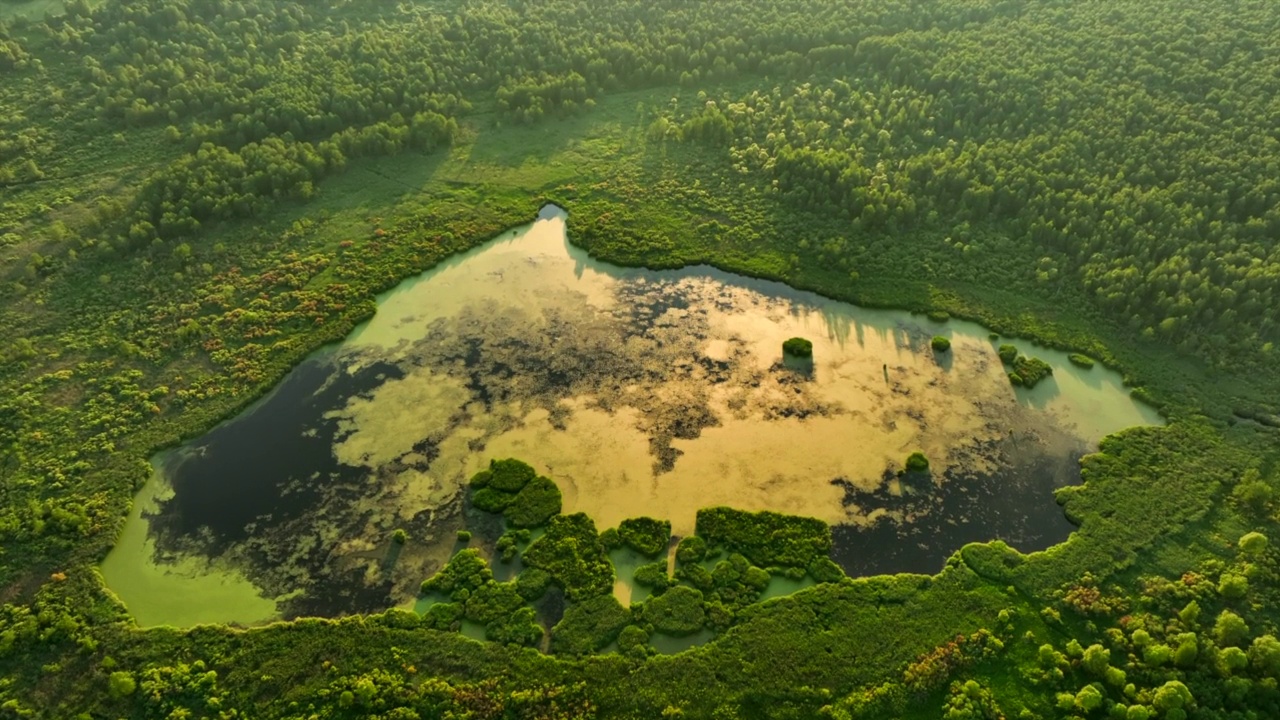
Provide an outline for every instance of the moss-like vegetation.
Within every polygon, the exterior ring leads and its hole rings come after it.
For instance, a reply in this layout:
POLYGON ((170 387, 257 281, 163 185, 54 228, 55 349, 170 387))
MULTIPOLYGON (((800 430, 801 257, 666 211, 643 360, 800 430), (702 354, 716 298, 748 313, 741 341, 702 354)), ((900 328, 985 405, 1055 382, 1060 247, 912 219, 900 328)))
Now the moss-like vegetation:
POLYGON ((641 615, 644 622, 650 625, 658 632, 678 637, 692 634, 702 629, 708 619, 703 604, 703 594, 696 589, 684 586, 677 586, 660 595, 652 597, 643 604, 641 615))
POLYGON ((936 323, 945 323, 951 318, 950 313, 944 310, 931 310, 927 313, 927 317, 932 321, 936 323))
POLYGON ((934 336, 931 341, 931 347, 935 352, 942 353, 949 351, 951 347, 951 342, 947 337, 941 336, 934 336))
POLYGON ((653 519, 645 517, 623 520, 617 530, 623 543, 643 556, 651 558, 656 557, 666 551, 671 538, 671 525, 669 521, 653 519))
POLYGON ((1078 353, 1072 353, 1067 357, 1071 363, 1079 367, 1086 369, 1090 369, 1094 367, 1095 363, 1093 359, 1086 355, 1078 353))
POLYGON ((522 557, 528 566, 541 569, 549 573, 554 583, 561 587, 570 601, 579 602, 611 592, 614 580, 614 569, 599 538, 593 521, 584 514, 577 513, 570 515, 559 515, 552 518, 545 533, 531 544, 522 557))
POLYGON ((797 358, 812 358, 813 350, 812 342, 804 338, 794 337, 783 342, 783 350, 784 354, 797 358))
POLYGON ((632 620, 631 612, 620 605, 613 595, 603 595, 578 603, 569 604, 561 620, 551 630, 551 650, 557 654, 582 655, 594 652, 605 647, 618 638, 619 634, 632 620))
POLYGON ((817 557, 829 555, 832 544, 831 530, 825 523, 817 519, 784 515, 767 511, 752 513, 721 507, 702 509, 697 514, 696 533, 711 546, 720 546, 741 554, 753 563, 764 567, 787 566, 806 568, 817 557))
POLYGON ((915 451, 910 454, 906 460, 905 467, 908 472, 924 472, 929 470, 930 466, 929 461, 923 452, 915 451))
POLYGON ((1015 345, 1007 344, 1001 344, 998 349, 998 355, 1001 361, 1005 365, 1012 365, 1017 360, 1019 353, 1015 345))

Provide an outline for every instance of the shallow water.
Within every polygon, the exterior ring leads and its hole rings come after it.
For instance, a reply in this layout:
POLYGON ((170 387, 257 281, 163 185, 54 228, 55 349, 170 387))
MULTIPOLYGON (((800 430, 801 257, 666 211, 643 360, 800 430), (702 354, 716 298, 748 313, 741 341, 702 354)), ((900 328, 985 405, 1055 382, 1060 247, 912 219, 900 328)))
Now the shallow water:
POLYGON ((1000 538, 1027 552, 1062 541, 1072 529, 1052 500, 1052 488, 1079 481, 1077 459, 1106 434, 1134 425, 1160 423, 1157 413, 1131 399, 1117 374, 1101 367, 1081 371, 1061 353, 1015 343, 1054 366, 1054 376, 1032 391, 1010 387, 985 328, 956 320, 941 325, 904 312, 869 310, 703 267, 661 272, 618 268, 593 261, 566 241, 563 217, 548 212, 536 222, 450 260, 380 298, 378 314, 339 346, 314 355, 257 405, 182 449, 156 458, 157 474, 102 572, 142 624, 191 624, 209 617, 211 600, 190 583, 192 561, 214 565, 222 588, 240 599, 217 601, 217 619, 259 623, 268 604, 285 616, 370 611, 410 601, 421 581, 448 560, 458 528, 499 533, 462 510, 464 481, 494 457, 520 457, 560 483, 567 512, 586 511, 602 530, 639 514, 669 519, 677 536, 692 534, 696 509, 719 504, 815 516, 837 526, 835 559, 852 574, 934 570, 965 541, 1000 538), (814 341, 812 366, 795 368, 781 362, 781 341, 798 334, 814 341), (919 448, 932 462, 931 473, 898 479, 906 455, 919 448), (928 345, 935 333, 951 338, 952 352, 938 357, 928 345), (404 547, 389 540, 397 527, 410 533, 404 547))

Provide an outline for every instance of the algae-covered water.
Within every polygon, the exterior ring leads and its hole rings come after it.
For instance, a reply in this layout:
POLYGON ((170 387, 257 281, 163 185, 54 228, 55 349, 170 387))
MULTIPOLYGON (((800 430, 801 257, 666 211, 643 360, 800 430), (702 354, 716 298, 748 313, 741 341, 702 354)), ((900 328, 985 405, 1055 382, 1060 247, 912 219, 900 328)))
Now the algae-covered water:
POLYGON ((1017 342, 1021 350, 1050 362, 1055 374, 1033 390, 1012 388, 984 327, 954 320, 941 325, 904 312, 866 309, 700 266, 672 272, 623 269, 594 261, 567 242, 563 215, 549 209, 535 222, 458 256, 381 297, 377 315, 339 346, 314 354, 257 405, 182 448, 157 456, 155 478, 140 494, 125 532, 102 568, 107 581, 143 625, 265 621, 273 617, 370 611, 411 601, 419 584, 454 553, 456 530, 489 522, 463 512, 464 481, 493 457, 519 457, 559 482, 566 512, 586 512, 602 530, 638 514, 669 519, 677 536, 692 534, 697 509, 718 504, 819 517, 837 527, 834 558, 852 574, 934 570, 964 542, 1000 538, 1027 552, 1062 541, 1072 529, 1051 497, 1053 488, 1079 481, 1078 458, 1111 431, 1161 421, 1156 412, 1134 401, 1112 370, 1075 368, 1064 354, 1017 342), (794 335, 813 341, 812 367, 783 363, 781 343, 794 335), (922 450, 933 464, 929 475, 897 476, 907 454, 922 450), (929 340, 939 334, 951 338, 951 352, 937 355, 929 340), (397 527, 410 534, 403 547, 390 541, 397 527))

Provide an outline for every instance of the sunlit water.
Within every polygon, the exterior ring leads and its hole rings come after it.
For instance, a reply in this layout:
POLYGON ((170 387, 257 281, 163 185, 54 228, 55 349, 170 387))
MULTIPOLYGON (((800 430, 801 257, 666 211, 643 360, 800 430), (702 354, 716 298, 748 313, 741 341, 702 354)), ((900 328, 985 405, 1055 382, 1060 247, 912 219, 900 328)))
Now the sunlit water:
MULTIPOLYGON (((564 217, 548 211, 537 221, 444 263, 382 297, 377 315, 338 347, 315 354, 251 409, 188 445, 156 458, 156 477, 142 492, 120 542, 102 567, 107 581, 143 625, 265 621, 271 617, 368 611, 411 602, 419 584, 454 553, 456 530, 470 526, 482 547, 501 531, 491 518, 463 512, 464 481, 493 457, 520 457, 557 481, 564 492, 565 512, 587 512, 602 531, 638 514, 669 519, 677 536, 692 534, 698 508, 721 505, 818 517, 836 526, 836 560, 852 574, 906 571, 933 572, 963 542, 1000 538, 1027 552, 1064 540, 1071 529, 1052 499, 1052 488, 1079 481, 1077 459, 1105 435, 1126 427, 1161 422, 1156 412, 1132 400, 1114 371, 1073 367, 1065 354, 1018 342, 1019 348, 1052 364, 1055 374, 1032 391, 1011 387, 985 328, 964 321, 939 324, 902 312, 864 309, 770 283, 699 267, 665 272, 622 269, 594 261, 566 242, 564 217), (780 344, 792 335, 812 339, 815 357, 810 369, 784 364, 780 344), (929 475, 896 475, 913 450, 922 450, 933 463, 929 475), (951 338, 951 352, 936 355, 928 341, 938 334, 951 338), (390 541, 397 527, 410 533, 403 547, 390 541)), ((630 568, 621 568, 618 595, 628 598, 630 568)))

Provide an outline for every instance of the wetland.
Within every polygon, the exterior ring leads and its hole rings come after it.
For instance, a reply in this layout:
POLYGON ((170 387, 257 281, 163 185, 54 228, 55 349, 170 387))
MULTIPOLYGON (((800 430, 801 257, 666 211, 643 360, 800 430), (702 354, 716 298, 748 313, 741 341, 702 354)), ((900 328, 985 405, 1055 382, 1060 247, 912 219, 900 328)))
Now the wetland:
MULTIPOLYGON (((204 436, 154 457, 154 477, 139 494, 123 534, 101 571, 141 625, 227 622, 252 625, 283 617, 341 615, 413 604, 419 586, 459 548, 458 531, 474 531, 473 545, 491 554, 501 523, 467 506, 465 482, 493 458, 518 457, 557 481, 566 513, 585 512, 602 531, 638 515, 670 520, 675 538, 692 535, 697 509, 719 505, 820 518, 834 529, 833 559, 850 575, 935 571, 966 542, 999 539, 1026 553, 1064 541, 1073 528, 1053 500, 1053 489, 1080 482, 1078 461, 1106 435, 1131 426, 1161 424, 1159 414, 1131 398, 1116 372, 1072 363, 1067 354, 1015 341, 1019 349, 1047 361, 1053 373, 1033 389, 1012 387, 996 351, 1002 340, 976 324, 859 307, 703 266, 667 271, 621 268, 596 261, 567 241, 565 214, 549 205, 537 221, 448 260, 381 297, 377 314, 341 343, 312 355, 262 400, 204 436), (812 358, 801 364, 783 358, 782 343, 793 336, 812 341, 812 358), (918 450, 930 460, 926 472, 906 472, 905 459, 918 450), (934 350, 935 336, 950 341, 946 353, 934 350)), ((620 562, 617 595, 626 602, 632 592, 620 562)))

